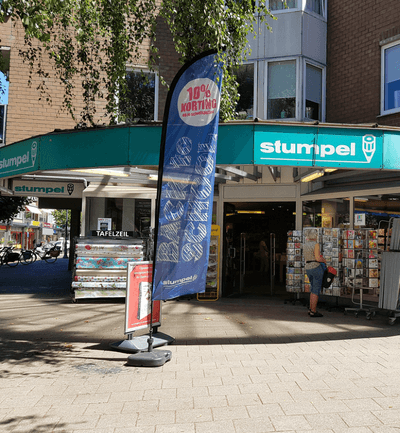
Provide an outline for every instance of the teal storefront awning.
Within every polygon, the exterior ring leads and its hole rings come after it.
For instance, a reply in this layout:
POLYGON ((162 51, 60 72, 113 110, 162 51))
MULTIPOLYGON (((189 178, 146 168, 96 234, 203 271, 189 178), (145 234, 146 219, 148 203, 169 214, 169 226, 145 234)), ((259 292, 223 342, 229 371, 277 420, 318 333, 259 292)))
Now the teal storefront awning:
MULTIPOLYGON (((394 128, 324 124, 262 122, 247 121, 220 124, 217 151, 217 165, 252 165, 283 166, 378 170, 400 170, 400 128, 394 128)), ((150 125, 120 126, 73 131, 56 132, 32 138, 0 148, 0 179, 49 170, 65 170, 81 168, 128 166, 157 166, 159 161, 159 152, 161 136, 161 123, 150 125)))

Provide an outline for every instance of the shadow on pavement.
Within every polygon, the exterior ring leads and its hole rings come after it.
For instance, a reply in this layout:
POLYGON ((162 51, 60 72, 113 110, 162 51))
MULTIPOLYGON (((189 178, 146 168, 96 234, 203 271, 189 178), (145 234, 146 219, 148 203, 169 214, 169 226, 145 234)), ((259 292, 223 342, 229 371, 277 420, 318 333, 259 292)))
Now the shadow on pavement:
POLYGON ((55 263, 49 263, 40 260, 28 265, 24 265, 20 264, 15 267, 11 267, 4 265, 0 267, 0 294, 34 294, 39 296, 58 297, 62 297, 69 296, 71 286, 72 272, 68 270, 68 259, 58 258, 55 263))

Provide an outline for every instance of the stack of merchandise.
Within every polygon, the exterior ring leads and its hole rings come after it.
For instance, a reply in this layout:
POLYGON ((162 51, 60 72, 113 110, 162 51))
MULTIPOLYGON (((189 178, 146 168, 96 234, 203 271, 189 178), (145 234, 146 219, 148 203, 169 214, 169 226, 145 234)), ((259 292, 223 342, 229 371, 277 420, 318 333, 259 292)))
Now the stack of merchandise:
POLYGON ((303 278, 303 271, 302 240, 302 231, 298 231, 294 230, 288 232, 287 244, 287 255, 286 278, 286 290, 289 292, 302 292, 303 278))

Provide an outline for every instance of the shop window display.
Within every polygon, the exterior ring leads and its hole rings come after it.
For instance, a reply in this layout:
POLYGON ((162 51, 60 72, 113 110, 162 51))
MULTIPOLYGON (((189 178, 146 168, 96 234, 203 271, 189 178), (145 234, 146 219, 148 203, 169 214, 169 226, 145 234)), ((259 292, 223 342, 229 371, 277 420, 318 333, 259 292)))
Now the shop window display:
POLYGON ((303 227, 340 228, 349 228, 350 216, 350 203, 348 198, 335 198, 333 199, 307 201, 303 202, 303 227))

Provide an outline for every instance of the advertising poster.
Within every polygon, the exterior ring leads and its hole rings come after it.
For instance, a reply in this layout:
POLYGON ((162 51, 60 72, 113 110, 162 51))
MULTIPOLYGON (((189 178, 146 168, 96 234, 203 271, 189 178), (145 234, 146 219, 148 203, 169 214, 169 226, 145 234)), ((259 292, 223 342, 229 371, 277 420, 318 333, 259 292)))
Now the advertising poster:
MULTIPOLYGON (((149 327, 150 323, 150 319, 152 279, 153 266, 151 262, 129 262, 128 266, 126 303, 125 320, 125 334, 132 333, 133 331, 149 327)), ((153 308, 153 315, 152 326, 158 326, 161 324, 161 306, 160 301, 154 301, 153 308)))
POLYGON ((216 54, 213 52, 199 56, 184 66, 176 76, 170 90, 166 106, 166 116, 164 120, 160 155, 159 194, 159 202, 156 239, 156 255, 153 294, 153 300, 164 300, 205 291, 211 229, 220 99, 222 76, 221 64, 216 62, 216 54))

